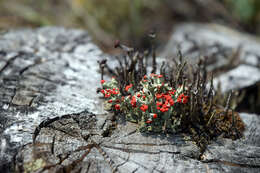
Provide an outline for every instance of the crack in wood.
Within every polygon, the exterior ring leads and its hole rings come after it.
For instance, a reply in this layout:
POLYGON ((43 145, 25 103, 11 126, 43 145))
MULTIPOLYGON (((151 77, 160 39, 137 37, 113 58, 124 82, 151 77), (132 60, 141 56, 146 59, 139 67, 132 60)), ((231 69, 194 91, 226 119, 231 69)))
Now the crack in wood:
POLYGON ((159 144, 149 143, 128 143, 121 142, 117 143, 112 143, 116 145, 116 144, 131 145, 136 145, 151 146, 162 146, 175 145, 172 143, 159 144))
MULTIPOLYGON (((140 167, 145 168, 143 169, 149 170, 149 168, 141 164, 140 163, 133 160, 129 160, 129 161, 134 163, 140 167)), ((164 173, 164 172, 155 168, 153 169, 160 173, 164 173)), ((139 169, 139 168, 138 167, 138 169, 139 169)))
MULTIPOLYGON (((24 90, 23 88, 22 90, 23 86, 18 84, 20 80, 23 75, 23 73, 26 71, 37 65, 44 63, 45 61, 40 58, 34 61, 34 63, 23 68, 18 72, 18 75, 12 75, 15 77, 10 79, 15 82, 13 85, 13 83, 10 85, 14 86, 14 93, 11 97, 10 105, 19 106, 27 106, 31 107, 32 106, 35 99, 38 96, 39 92, 37 91, 31 90, 26 87, 28 86, 24 86, 24 90)), ((29 53, 23 52, 18 52, 17 55, 14 56, 7 61, 4 67, 0 69, 0 74, 5 70, 12 64, 13 64, 15 60, 23 55, 27 54, 29 53)), ((8 78, 9 81, 10 77, 10 75, 8 78)), ((6 81, 5 79, 4 82, 6 81)))
POLYGON ((122 148, 113 146, 109 146, 103 145, 101 146, 109 149, 119 150, 127 153, 136 153, 151 154, 158 154, 161 152, 155 152, 140 150, 131 149, 127 148, 122 148))
POLYGON ((61 169, 65 170, 64 169, 69 172, 75 168, 79 163, 83 161, 85 157, 89 154, 91 150, 94 146, 93 144, 89 144, 89 145, 82 147, 79 149, 79 148, 69 153, 68 152, 64 158, 60 158, 60 162, 56 164, 44 166, 42 170, 39 172, 45 172, 43 171, 48 170, 52 168, 62 164, 66 159, 68 159, 71 154, 72 153, 80 151, 87 149, 87 151, 78 159, 73 161, 71 164, 64 166, 65 167, 61 169))
MULTIPOLYGON (((122 136, 122 138, 127 137, 131 135, 136 133, 137 131, 137 129, 136 129, 132 131, 127 134, 122 136)), ((115 137, 112 137, 105 142, 110 142, 116 138, 117 138, 117 136, 113 136, 115 137)))
POLYGON ((138 171, 139 167, 136 168, 136 169, 131 172, 134 173, 138 171))
POLYGON ((11 58, 7 60, 6 64, 0 69, 0 75, 15 61, 18 57, 27 54, 25 52, 21 51, 19 51, 16 55, 11 58))
POLYGON ((249 168, 260 168, 260 165, 245 164, 241 163, 236 163, 229 161, 222 160, 216 159, 212 159, 210 160, 202 161, 200 162, 207 163, 219 163, 224 165, 236 167, 249 168))
MULTIPOLYGON (((74 136, 73 132, 69 133, 68 132, 68 131, 61 129, 51 126, 49 127, 47 127, 52 129, 58 131, 67 135, 71 137, 76 138, 81 137, 79 136, 78 137, 76 133, 74 136)), ((79 135, 81 134, 77 134, 79 135)))
POLYGON ((41 64, 45 62, 46 62, 46 61, 40 58, 39 58, 35 60, 34 63, 29 65, 25 67, 19 71, 19 75, 22 76, 24 72, 25 72, 31 68, 41 64))
MULTIPOLYGON (((75 150, 66 154, 68 155, 67 157, 73 153, 76 152, 88 149, 88 151, 83 154, 80 158, 74 161, 70 164, 64 167, 66 168, 63 169, 68 170, 73 170, 76 166, 78 164, 83 161, 83 160, 90 152, 93 147, 95 147, 104 158, 105 161, 107 161, 111 168, 112 172, 117 172, 117 167, 116 167, 114 162, 98 144, 92 141, 89 145, 85 146, 81 146, 75 150)), ((33 138, 34 143, 42 128, 51 128, 55 130, 62 131, 62 132, 67 134, 67 132, 57 128, 50 126, 52 123, 60 120, 65 118, 67 119, 71 118, 79 125, 80 122, 74 118, 73 119, 73 115, 76 115, 75 113, 73 114, 65 115, 61 117, 57 117, 50 119, 48 119, 44 121, 36 128, 34 133, 33 138)), ((56 166, 65 160, 60 158, 61 162, 57 164, 44 167, 43 171, 51 168, 56 166)), ((51 145, 51 153, 54 154, 54 149, 55 137, 54 135, 51 145)), ((80 113, 77 113, 77 115, 80 115, 82 112, 80 113)), ((85 112, 83 112, 83 113, 87 113, 85 112)), ((76 136, 71 136, 74 137, 76 136)))
POLYGON ((90 169, 91 163, 90 161, 88 164, 88 166, 86 172, 88 173, 90 169))
MULTIPOLYGON (((128 162, 130 157, 130 153, 128 153, 128 156, 126 160, 125 158, 125 161, 120 164, 119 163, 116 167, 117 169, 122 166, 128 162)), ((123 157, 122 159, 124 160, 123 157)), ((120 158, 121 158, 121 157, 120 156, 120 158)))
POLYGON ((33 72, 31 72, 25 75, 29 76, 33 76, 38 78, 39 79, 49 82, 49 83, 58 84, 60 83, 63 84, 63 82, 59 81, 52 80, 47 77, 43 76, 33 72))
POLYGON ((107 161, 110 167, 111 167, 112 173, 114 173, 118 172, 117 166, 116 166, 114 162, 107 154, 99 145, 94 142, 95 147, 96 147, 100 154, 104 157, 105 161, 107 161))
POLYGON ((16 94, 17 88, 16 90, 16 86, 13 90, 13 96, 12 94, 11 99, 9 103, 11 105, 13 105, 13 100, 16 94))
POLYGON ((33 143, 35 143, 36 139, 40 132, 42 128, 46 127, 47 126, 55 121, 59 120, 60 118, 61 117, 57 117, 50 119, 51 118, 47 118, 47 119, 42 121, 36 128, 33 134, 33 143))
POLYGON ((66 166, 65 165, 65 169, 69 171, 70 173, 70 169, 71 170, 77 166, 75 165, 77 165, 84 160, 85 156, 86 158, 87 156, 90 152, 94 146, 93 144, 89 144, 88 147, 88 149, 79 159, 75 160, 70 164, 66 166))
POLYGON ((52 140, 51 147, 51 153, 54 154, 55 144, 56 135, 54 135, 52 140))
POLYGON ((67 114, 60 116, 59 116, 52 118, 47 118, 47 119, 42 121, 35 129, 34 133, 33 134, 33 141, 34 143, 41 130, 43 128, 47 127, 52 123, 59 120, 65 119, 69 119, 73 117, 73 115, 75 116, 79 116, 81 114, 89 114, 89 112, 85 110, 85 111, 80 112, 76 113, 67 114))

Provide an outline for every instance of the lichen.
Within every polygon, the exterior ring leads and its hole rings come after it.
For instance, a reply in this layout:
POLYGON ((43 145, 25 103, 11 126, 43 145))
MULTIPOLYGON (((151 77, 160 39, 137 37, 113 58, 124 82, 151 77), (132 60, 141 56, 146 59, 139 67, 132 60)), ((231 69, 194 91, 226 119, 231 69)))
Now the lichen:
POLYGON ((138 51, 116 42, 115 46, 120 48, 126 53, 122 58, 118 58, 119 66, 113 70, 107 65, 105 60, 99 62, 101 73, 101 80, 102 88, 97 89, 104 96, 107 107, 116 114, 124 114, 127 120, 138 124, 140 132, 151 133, 173 133, 182 132, 190 135, 197 145, 204 151, 206 146, 212 140, 220 136, 233 139, 241 138, 244 130, 244 125, 238 114, 230 108, 232 93, 230 93, 224 105, 220 105, 216 96, 222 95, 214 90, 213 83, 213 75, 208 76, 206 69, 206 60, 199 60, 197 67, 188 65, 183 59, 181 52, 179 52, 178 58, 173 59, 173 65, 163 62, 160 68, 160 74, 154 74, 157 70, 156 55, 153 49, 151 52, 153 58, 152 63, 152 69, 149 75, 147 65, 149 55, 138 51), (113 76, 110 82, 103 79, 105 70, 113 76))
POLYGON ((31 162, 25 163, 24 166, 25 170, 23 171, 26 173, 33 172, 40 169, 41 168, 43 168, 46 164, 44 160, 42 159, 37 159, 31 162))
POLYGON ((188 88, 180 85, 177 89, 171 88, 167 82, 166 84, 163 75, 152 74, 148 77, 145 75, 139 84, 141 87, 135 91, 132 84, 127 85, 124 89, 128 95, 122 96, 121 92, 119 91, 118 82, 114 77, 112 80, 107 82, 102 79, 102 84, 103 88, 101 92, 107 100, 106 103, 110 109, 114 109, 115 111, 119 111, 125 114, 127 120, 139 124, 140 131, 145 132, 176 132, 180 129, 180 126, 185 118, 189 105, 188 96, 184 94, 186 93, 188 88))

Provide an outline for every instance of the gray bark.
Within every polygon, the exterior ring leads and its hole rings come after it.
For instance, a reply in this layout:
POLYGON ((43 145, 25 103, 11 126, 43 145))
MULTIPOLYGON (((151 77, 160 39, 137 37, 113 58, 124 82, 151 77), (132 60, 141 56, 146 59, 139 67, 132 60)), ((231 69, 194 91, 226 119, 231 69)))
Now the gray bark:
POLYGON ((35 30, 25 30, 11 31, 0 36, 1 59, 0 64, 0 138, 1 142, 0 165, 2 172, 137 172, 260 172, 260 120, 257 115, 241 113, 242 118, 246 125, 245 137, 236 141, 220 138, 209 145, 201 161, 199 159, 200 149, 182 134, 176 135, 148 135, 138 132, 136 125, 125 121, 122 115, 115 117, 111 114, 104 111, 102 101, 96 93, 96 89, 99 85, 100 78, 96 61, 104 57, 102 53, 91 41, 87 33, 83 31, 49 27, 35 30))

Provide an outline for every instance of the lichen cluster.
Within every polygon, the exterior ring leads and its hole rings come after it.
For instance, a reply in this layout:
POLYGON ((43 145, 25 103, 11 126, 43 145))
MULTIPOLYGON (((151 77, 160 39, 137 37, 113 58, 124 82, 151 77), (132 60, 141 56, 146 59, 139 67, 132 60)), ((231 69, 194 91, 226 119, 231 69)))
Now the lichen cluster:
POLYGON ((164 133, 173 133, 182 132, 190 135, 199 147, 203 148, 213 139, 219 136, 235 139, 240 138, 244 129, 244 125, 238 114, 230 108, 231 93, 227 99, 225 105, 221 105, 214 99, 216 92, 213 87, 213 76, 208 77, 208 73, 206 70, 206 60, 200 60, 197 66, 189 66, 183 59, 180 51, 178 57, 173 59, 173 64, 163 62, 158 71, 157 68, 156 55, 154 49, 151 50, 152 60, 152 68, 150 73, 148 72, 149 54, 141 53, 117 42, 115 46, 120 48, 126 53, 120 58, 118 58, 119 66, 113 70, 107 64, 105 60, 99 62, 101 73, 101 81, 102 87, 97 90, 101 92, 106 100, 107 107, 116 114, 121 113, 125 116, 128 121, 134 122, 139 124, 139 129, 141 132, 164 133), (113 76, 111 81, 105 81, 103 78, 105 72, 113 76), (154 73, 160 71, 159 75, 154 73))
POLYGON ((132 122, 139 124, 140 131, 165 132, 177 132, 180 127, 183 115, 185 117, 185 107, 188 107, 188 97, 189 96, 185 95, 187 89, 183 85, 175 89, 169 86, 169 84, 165 82, 163 75, 151 74, 148 76, 144 76, 140 83, 141 88, 135 91, 132 84, 127 85, 124 89, 128 95, 123 96, 119 90, 118 83, 114 77, 111 81, 101 81, 103 88, 101 91, 106 99, 107 106, 116 111, 120 111, 126 115, 126 119, 132 122))

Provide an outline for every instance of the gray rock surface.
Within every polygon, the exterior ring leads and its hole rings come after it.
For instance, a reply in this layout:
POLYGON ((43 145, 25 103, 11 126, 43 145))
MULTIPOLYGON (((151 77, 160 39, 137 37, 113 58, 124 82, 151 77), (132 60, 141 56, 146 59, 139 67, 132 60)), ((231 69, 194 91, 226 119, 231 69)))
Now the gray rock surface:
POLYGON ((0 36, 0 120, 0 138, 1 142, 0 157, 0 170, 4 172, 104 172, 260 172, 260 138, 259 134, 260 120, 257 115, 241 114, 247 130, 244 138, 234 141, 227 139, 220 139, 210 144, 203 156, 203 160, 198 159, 200 153, 196 145, 189 141, 184 139, 182 135, 147 135, 137 132, 135 124, 125 122, 122 116, 115 117, 103 110, 102 102, 96 93, 96 89, 99 85, 100 80, 96 61, 101 59, 105 55, 92 43, 88 34, 84 31, 51 27, 47 27, 34 30, 26 30, 10 31, 0 36))

